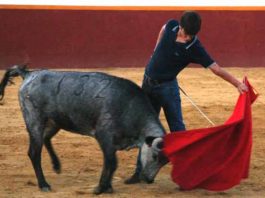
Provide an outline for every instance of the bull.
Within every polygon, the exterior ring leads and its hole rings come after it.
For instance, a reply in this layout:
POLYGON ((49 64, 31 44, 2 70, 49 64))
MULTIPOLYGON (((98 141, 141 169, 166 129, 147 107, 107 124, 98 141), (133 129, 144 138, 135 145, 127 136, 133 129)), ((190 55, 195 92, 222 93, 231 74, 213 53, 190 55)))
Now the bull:
POLYGON ((23 82, 19 91, 19 101, 29 136, 30 142, 28 154, 33 166, 38 182, 39 188, 43 191, 50 191, 51 187, 46 180, 42 170, 41 161, 41 155, 43 144, 46 147, 51 159, 55 173, 61 173, 61 165, 58 157, 52 145, 51 140, 57 133, 61 129, 71 132, 94 137, 97 141, 103 153, 104 161, 103 168, 98 186, 94 190, 94 194, 109 193, 113 192, 111 181, 114 173, 117 167, 116 151, 128 149, 136 147, 140 148, 142 153, 141 161, 143 166, 142 179, 149 183, 153 181, 159 169, 165 164, 160 156, 163 143, 162 139, 165 134, 165 130, 159 120, 148 99, 142 90, 134 83, 128 80, 121 78, 98 72, 69 72, 45 70, 39 70, 31 71, 26 69, 26 66, 19 66, 15 65, 6 71, 0 85, 0 100, 3 99, 6 85, 11 82, 13 77, 22 76, 23 82))

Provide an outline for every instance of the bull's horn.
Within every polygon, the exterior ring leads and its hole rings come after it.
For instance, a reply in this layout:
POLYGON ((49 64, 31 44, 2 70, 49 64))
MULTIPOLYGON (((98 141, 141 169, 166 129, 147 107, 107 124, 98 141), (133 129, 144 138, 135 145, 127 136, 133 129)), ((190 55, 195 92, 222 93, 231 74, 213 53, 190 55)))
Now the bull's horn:
POLYGON ((162 145, 160 143, 164 142, 162 141, 164 140, 160 137, 155 139, 154 138, 152 145, 152 150, 157 153, 161 151, 161 148, 159 148, 159 145, 162 145))

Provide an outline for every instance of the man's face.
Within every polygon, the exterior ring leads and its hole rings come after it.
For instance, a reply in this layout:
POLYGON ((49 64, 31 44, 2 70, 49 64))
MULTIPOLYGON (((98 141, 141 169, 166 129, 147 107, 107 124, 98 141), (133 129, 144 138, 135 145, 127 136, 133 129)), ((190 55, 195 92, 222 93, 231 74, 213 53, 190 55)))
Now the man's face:
POLYGON ((182 38, 186 43, 190 41, 195 37, 187 34, 186 35, 184 28, 180 27, 179 32, 180 30, 180 34, 182 38))

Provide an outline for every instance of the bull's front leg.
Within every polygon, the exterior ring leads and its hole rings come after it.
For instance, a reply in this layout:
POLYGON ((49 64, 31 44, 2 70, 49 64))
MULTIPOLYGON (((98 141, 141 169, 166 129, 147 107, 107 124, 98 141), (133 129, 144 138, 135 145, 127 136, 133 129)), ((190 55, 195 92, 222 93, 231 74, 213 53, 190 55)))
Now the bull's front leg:
POLYGON ((105 142, 103 141, 107 139, 105 138, 103 138, 103 140, 98 140, 100 145, 103 152, 104 159, 104 163, 102 172, 99 184, 94 190, 94 194, 108 193, 112 193, 113 192, 112 183, 111 185, 113 174, 117 167, 116 148, 115 150, 110 140, 108 140, 105 142))

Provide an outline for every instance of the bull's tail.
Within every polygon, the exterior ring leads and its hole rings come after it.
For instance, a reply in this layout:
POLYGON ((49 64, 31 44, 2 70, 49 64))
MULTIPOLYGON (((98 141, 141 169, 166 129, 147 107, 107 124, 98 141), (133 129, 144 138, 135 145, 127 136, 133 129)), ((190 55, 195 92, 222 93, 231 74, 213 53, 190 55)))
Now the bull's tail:
POLYGON ((16 65, 12 67, 8 69, 7 69, 2 80, 0 84, 0 102, 4 97, 5 88, 9 83, 11 84, 15 84, 12 82, 12 78, 15 77, 20 76, 24 79, 29 72, 26 68, 28 66, 26 65, 16 65))

